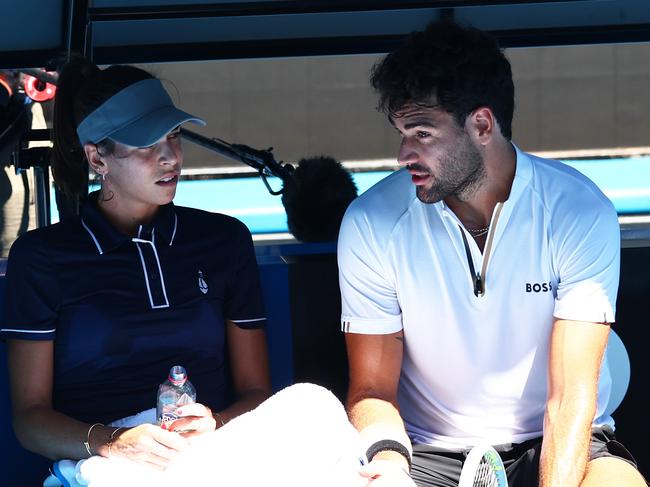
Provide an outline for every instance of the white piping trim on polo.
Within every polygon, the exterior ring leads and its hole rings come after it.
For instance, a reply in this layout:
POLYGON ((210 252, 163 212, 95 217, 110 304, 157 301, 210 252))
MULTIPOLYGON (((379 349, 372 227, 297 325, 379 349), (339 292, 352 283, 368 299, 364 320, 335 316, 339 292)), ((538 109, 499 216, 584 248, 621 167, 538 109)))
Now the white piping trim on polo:
POLYGON ((103 251, 99 243, 94 234, 86 224, 82 217, 81 221, 82 225, 90 235, 96 246, 97 250, 98 250, 100 255, 102 255, 103 251))
POLYGON ((152 245, 158 266, 160 272, 160 264, 158 260, 158 256, 155 247, 152 242, 138 238, 141 236, 142 225, 140 225, 138 231, 138 237, 131 239, 135 243, 139 253, 142 266, 151 307, 153 309, 164 308, 169 307, 169 303, 167 298, 166 291, 164 285, 164 281, 161 273, 161 282, 163 286, 163 293, 165 298, 166 304, 160 305, 156 305, 153 303, 153 299, 150 288, 149 278, 143 256, 142 251, 139 245, 141 243, 146 243, 152 245))
MULTIPOLYGON (((150 288, 148 277, 146 270, 146 266, 144 260, 143 255, 138 242, 146 242, 138 238, 137 239, 131 239, 136 243, 136 247, 139 253, 140 258, 147 289, 150 302, 150 306, 153 308, 155 307, 153 301, 151 293, 150 288)), ((138 232, 138 237, 140 236, 140 228, 138 232)))
POLYGON ((177 228, 177 216, 175 212, 174 213, 174 218, 175 218, 174 222, 174 226, 172 235, 170 241, 169 246, 172 246, 172 244, 174 240, 177 228))
POLYGON ((262 318, 251 319, 241 320, 231 320, 232 322, 237 323, 244 323, 251 322, 262 321, 267 319, 266 317, 262 317, 262 318))
POLYGON ((152 240, 151 245, 155 256, 161 282, 164 298, 165 296, 166 306, 159 306, 162 307, 169 307, 169 303, 168 298, 166 292, 166 288, 163 274, 159 259, 155 245, 155 229, 152 234, 152 240))
POLYGON ((56 327, 55 329, 45 330, 27 330, 17 329, 1 328, 0 332, 10 332, 31 333, 37 333, 43 334, 48 333, 52 333, 56 331, 56 327))

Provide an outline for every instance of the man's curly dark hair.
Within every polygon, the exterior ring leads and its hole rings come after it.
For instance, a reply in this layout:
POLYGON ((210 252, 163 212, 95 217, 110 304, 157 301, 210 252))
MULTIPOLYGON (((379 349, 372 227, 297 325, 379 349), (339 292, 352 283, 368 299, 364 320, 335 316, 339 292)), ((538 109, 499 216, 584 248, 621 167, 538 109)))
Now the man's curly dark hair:
POLYGON ((373 67, 370 82, 380 96, 379 109, 390 116, 410 104, 439 107, 452 115, 462 128, 468 115, 479 106, 487 106, 493 111, 502 133, 507 139, 511 138, 511 127, 514 108, 514 88, 510 63, 492 37, 482 31, 450 22, 436 22, 429 25, 425 31, 412 33, 400 47, 389 54, 373 67))

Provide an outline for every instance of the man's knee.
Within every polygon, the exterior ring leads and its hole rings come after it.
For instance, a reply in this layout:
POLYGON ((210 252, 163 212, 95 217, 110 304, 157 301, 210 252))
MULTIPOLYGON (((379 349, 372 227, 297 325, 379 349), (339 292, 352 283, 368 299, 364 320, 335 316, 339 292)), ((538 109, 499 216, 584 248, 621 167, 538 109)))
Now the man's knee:
POLYGON ((636 468, 626 461, 620 458, 612 457, 603 457, 592 460, 588 463, 586 473, 583 481, 580 487, 615 487, 619 486, 624 487, 646 487, 648 485, 636 468))

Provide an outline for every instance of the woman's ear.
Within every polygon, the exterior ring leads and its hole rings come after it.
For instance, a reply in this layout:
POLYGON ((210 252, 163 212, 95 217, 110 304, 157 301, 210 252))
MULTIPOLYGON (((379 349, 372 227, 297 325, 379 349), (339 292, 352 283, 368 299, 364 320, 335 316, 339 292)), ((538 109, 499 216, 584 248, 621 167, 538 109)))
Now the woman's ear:
POLYGON ((105 175, 107 169, 102 157, 99 153, 95 144, 86 143, 83 147, 86 158, 90 166, 93 171, 100 175, 105 175))

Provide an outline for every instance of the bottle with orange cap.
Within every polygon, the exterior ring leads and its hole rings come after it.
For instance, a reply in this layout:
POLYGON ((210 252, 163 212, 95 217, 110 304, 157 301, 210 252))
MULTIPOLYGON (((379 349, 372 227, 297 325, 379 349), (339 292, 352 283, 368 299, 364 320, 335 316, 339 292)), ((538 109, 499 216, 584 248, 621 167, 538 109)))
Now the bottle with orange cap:
POLYGON ((191 404, 196 402, 196 391, 194 387, 188 379, 187 372, 183 366, 176 365, 171 368, 167 380, 161 384, 158 389, 157 402, 157 423, 163 427, 172 423, 177 419, 176 410, 183 405, 191 404))

